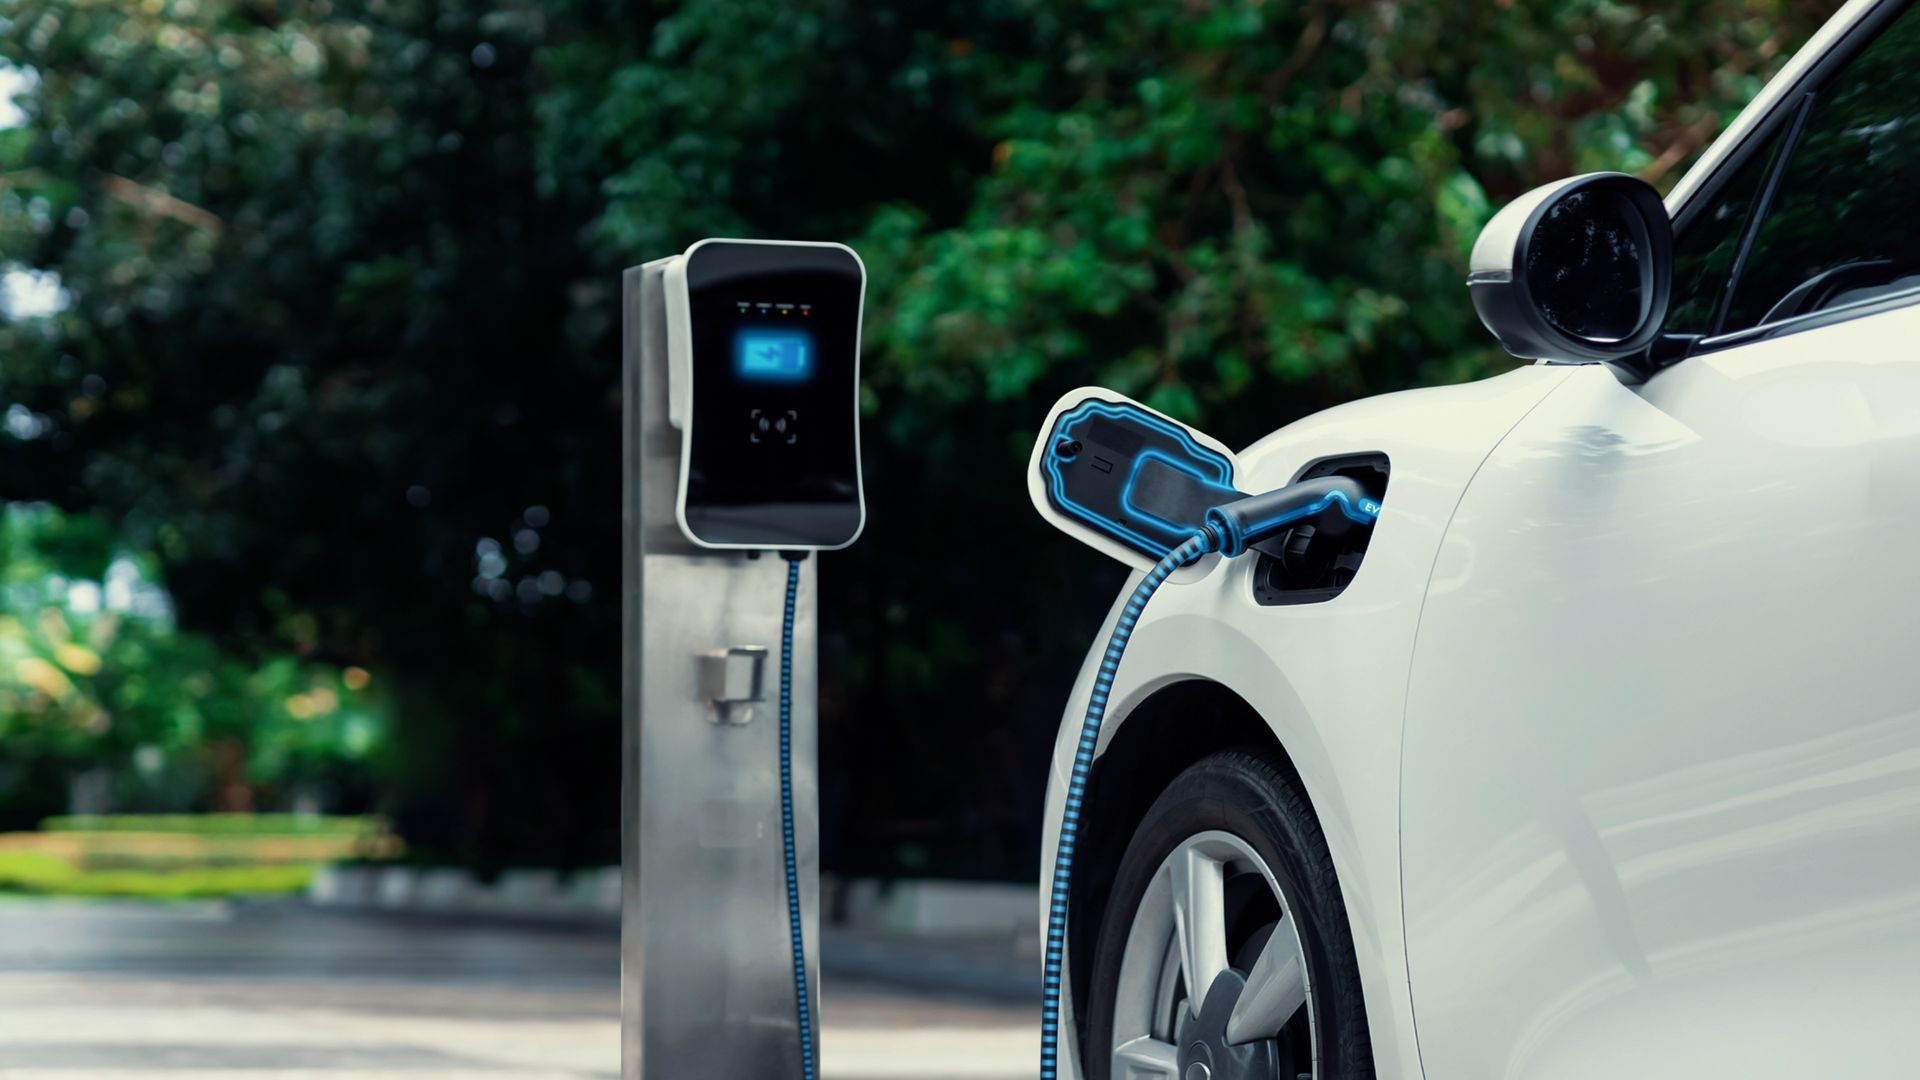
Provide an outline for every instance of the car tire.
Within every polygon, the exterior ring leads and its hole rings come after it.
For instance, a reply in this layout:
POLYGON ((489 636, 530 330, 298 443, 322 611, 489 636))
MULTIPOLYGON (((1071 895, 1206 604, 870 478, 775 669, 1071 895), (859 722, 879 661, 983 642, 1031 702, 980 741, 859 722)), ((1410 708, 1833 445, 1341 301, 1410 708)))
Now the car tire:
POLYGON ((1153 1076, 1186 1077, 1193 1060, 1205 1059, 1210 1075, 1358 1080, 1375 1076, 1361 985, 1342 893, 1319 823, 1296 778, 1271 755, 1236 749, 1207 756, 1176 777, 1146 812, 1118 866, 1095 947, 1081 1060, 1089 1080, 1153 1076), (1185 908, 1204 913, 1219 907, 1221 932, 1186 942, 1173 898, 1177 891, 1187 897, 1185 908), (1287 1017, 1268 1039, 1249 1034, 1259 1017, 1235 1015, 1226 1026, 1241 1025, 1230 1040, 1221 1030, 1221 1007, 1239 1009, 1244 996, 1248 1013, 1287 1017), (1185 986, 1187 967, 1218 972, 1221 958, 1233 975, 1214 977, 1211 998, 1194 1007, 1185 986), (1271 1004, 1281 992, 1272 970, 1284 966, 1293 980, 1303 966, 1305 980, 1285 983, 1292 1004, 1271 1004), (1265 996, 1257 999, 1240 985, 1257 968, 1265 996), (1204 943, 1225 939, 1225 954, 1204 943), (1199 899, 1218 895, 1218 906, 1199 899), (1186 958, 1195 951, 1212 960, 1186 958))

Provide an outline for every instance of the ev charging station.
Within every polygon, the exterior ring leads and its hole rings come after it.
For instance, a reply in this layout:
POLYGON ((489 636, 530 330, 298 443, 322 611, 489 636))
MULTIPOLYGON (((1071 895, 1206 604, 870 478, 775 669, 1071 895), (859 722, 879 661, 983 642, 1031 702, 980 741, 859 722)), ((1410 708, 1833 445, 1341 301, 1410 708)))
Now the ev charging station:
POLYGON ((622 1053, 624 1078, 817 1076, 813 1004, 817 1000, 818 868, 816 573, 811 553, 851 545, 864 526, 858 432, 859 339, 866 272, 855 252, 839 244, 706 239, 685 252, 626 270, 623 283, 624 504, 622 1053))
MULTIPOLYGON (((857 254, 839 244, 706 239, 680 254, 627 270, 623 284, 624 506, 622 1055, 624 1080, 704 1076, 817 1078, 818 838, 816 577, 811 553, 849 546, 864 528, 858 416, 860 327, 866 274, 857 254)), ((1213 561, 1286 544, 1296 529, 1369 529, 1382 508, 1351 478, 1306 478, 1262 494, 1238 491, 1232 452, 1206 435, 1112 391, 1089 387, 1066 394, 1048 416, 1030 460, 1028 492, 1041 517, 1091 546, 1144 572, 1113 625, 1082 724, 1054 861, 1042 975, 1040 1078, 1058 1076, 1066 915, 1080 811, 1114 679, 1137 619, 1162 583, 1203 574, 1213 561)))

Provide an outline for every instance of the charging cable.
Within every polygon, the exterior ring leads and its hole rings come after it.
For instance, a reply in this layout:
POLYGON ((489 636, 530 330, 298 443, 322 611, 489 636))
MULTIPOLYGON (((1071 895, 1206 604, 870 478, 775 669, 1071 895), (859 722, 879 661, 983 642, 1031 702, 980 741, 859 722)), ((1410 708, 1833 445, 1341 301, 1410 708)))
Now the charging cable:
MULTIPOLYGON (((1367 496, 1357 483, 1342 476, 1310 480, 1210 508, 1198 532, 1166 554, 1138 583, 1116 622, 1090 692, 1064 803, 1051 887, 1044 958, 1040 1080, 1056 1080, 1062 969, 1071 871, 1089 776, 1115 676, 1129 640, 1149 599, 1173 572, 1214 551, 1232 559, 1297 522, 1323 516, 1328 520, 1370 525, 1377 520, 1381 504, 1367 496)), ((1189 995, 1200 1000, 1210 988, 1188 987, 1189 995)))
POLYGON ((782 552, 788 566, 780 649, 778 720, 780 805, 786 894, 791 936, 791 949, 802 1080, 816 1080, 815 1041, 804 947, 800 884, 796 848, 792 768, 792 695, 794 632, 802 563, 807 556, 805 552, 782 552))

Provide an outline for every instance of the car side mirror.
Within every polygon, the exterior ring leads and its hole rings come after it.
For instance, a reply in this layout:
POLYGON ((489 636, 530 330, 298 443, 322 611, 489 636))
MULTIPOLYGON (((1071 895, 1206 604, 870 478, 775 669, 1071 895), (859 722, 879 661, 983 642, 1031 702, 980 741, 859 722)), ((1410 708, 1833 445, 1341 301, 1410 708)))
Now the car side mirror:
POLYGON ((1502 209, 1481 232, 1470 255, 1469 291, 1481 320, 1508 351, 1518 357, 1597 361, 1622 359, 1646 348, 1663 325, 1671 297, 1673 270, 1672 224, 1658 192, 1649 183, 1621 173, 1597 173, 1566 179, 1534 189, 1502 209))

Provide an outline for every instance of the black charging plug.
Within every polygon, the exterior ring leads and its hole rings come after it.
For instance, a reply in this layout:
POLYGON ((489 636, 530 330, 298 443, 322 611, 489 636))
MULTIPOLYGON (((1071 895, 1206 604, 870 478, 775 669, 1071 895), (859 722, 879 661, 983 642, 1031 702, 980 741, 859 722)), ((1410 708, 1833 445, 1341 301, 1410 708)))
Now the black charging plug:
POLYGON ((1358 525, 1370 525, 1379 517, 1380 503, 1368 496, 1359 483, 1345 476, 1330 476, 1291 484, 1272 491, 1215 505, 1206 512, 1206 522, 1218 534, 1220 553, 1230 558, 1239 556, 1251 546, 1272 538, 1296 524, 1308 521, 1333 533, 1358 525))

